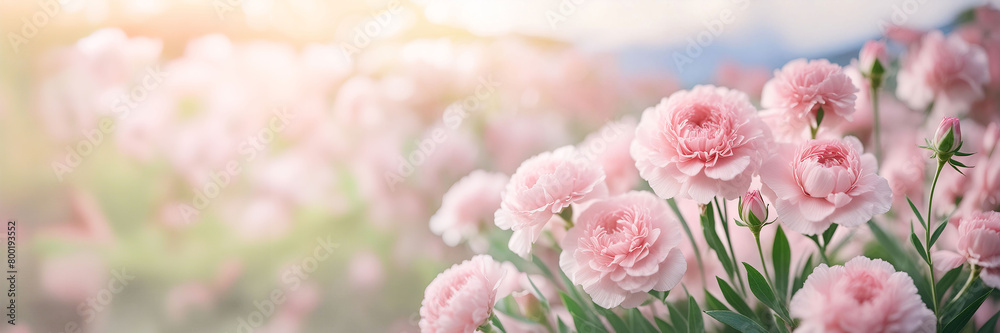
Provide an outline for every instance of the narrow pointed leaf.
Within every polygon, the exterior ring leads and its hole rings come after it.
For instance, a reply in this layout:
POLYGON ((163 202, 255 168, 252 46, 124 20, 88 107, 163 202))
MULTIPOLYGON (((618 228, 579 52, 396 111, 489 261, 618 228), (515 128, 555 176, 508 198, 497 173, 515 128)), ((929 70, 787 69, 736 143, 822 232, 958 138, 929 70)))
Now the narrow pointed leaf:
POLYGON ((608 320, 608 322, 616 332, 626 332, 631 331, 625 321, 612 311, 613 310, 597 307, 598 312, 608 320))
POLYGON ((716 276, 718 284, 723 295, 727 302, 735 310, 744 316, 754 318, 756 315, 753 310, 748 306, 744 300, 727 282, 716 276))
POLYGON ((657 325, 661 332, 666 333, 672 333, 677 331, 670 325, 670 324, 659 318, 654 317, 654 319, 657 325))
POLYGON ((924 260, 925 262, 929 262, 928 257, 923 246, 923 245, 915 233, 911 232, 911 236, 910 238, 911 242, 918 253, 924 260))
POLYGON ((907 201, 909 205, 909 206, 920 223, 925 229, 926 227, 926 223, 921 214, 921 213, 916 207, 911 200, 907 197, 907 201))
POLYGON ((978 333, 986 333, 995 332, 996 325, 998 320, 999 317, 1000 319, 1000 312, 997 312, 996 314, 991 317, 988 321, 984 323, 982 327, 976 332, 978 333))
POLYGON ((949 223, 945 222, 943 222, 936 228, 931 237, 928 247, 932 247, 936 242, 946 227, 949 223))
POLYGON ((788 311, 784 306, 783 303, 778 301, 763 275, 749 264, 745 262, 743 264, 747 272, 748 281, 752 292, 762 303, 773 310, 783 319, 790 322, 788 311))
POLYGON ((712 294, 706 290, 705 294, 706 296, 706 308, 709 310, 731 310, 727 306, 712 294))
POLYGON ((831 244, 830 243, 838 227, 840 225, 835 223, 830 225, 828 229, 824 231, 823 236, 824 243, 823 244, 827 246, 831 244))
POLYGON ((805 263, 802 267, 800 272, 796 276, 792 288, 790 295, 794 295, 797 291, 803 287, 804 283, 808 277, 811 273, 814 267, 812 264, 814 256, 810 255, 807 259, 805 263))
POLYGON ((953 319, 945 325, 943 332, 958 332, 965 327, 968 322, 979 308, 981 305, 989 295, 992 289, 990 289, 966 307, 953 319))
POLYGON ((688 324, 685 318, 676 307, 674 307, 671 303, 667 303, 670 318, 672 326, 676 332, 681 333, 688 333, 688 324))
POLYGON ((689 296, 688 307, 688 333, 703 333, 705 332, 701 309, 700 308, 693 297, 689 296))
POLYGON ((945 292, 955 283, 964 267, 960 266, 949 271, 943 275, 936 285, 937 298, 941 301, 945 292))
POLYGON ((727 311, 706 311, 705 313, 711 317, 743 333, 768 333, 768 331, 759 324, 747 317, 735 312, 727 311))
POLYGON ((791 262, 791 251, 789 243, 785 234, 780 226, 778 225, 773 245, 772 254, 774 273, 774 285, 778 297, 782 300, 787 299, 787 295, 789 283, 789 273, 791 262))

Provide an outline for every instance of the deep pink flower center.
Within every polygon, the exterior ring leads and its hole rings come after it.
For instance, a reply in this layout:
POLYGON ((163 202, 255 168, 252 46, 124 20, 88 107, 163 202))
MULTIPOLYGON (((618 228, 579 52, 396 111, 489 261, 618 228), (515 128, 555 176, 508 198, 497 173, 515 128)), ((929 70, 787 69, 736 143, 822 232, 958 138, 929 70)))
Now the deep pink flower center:
POLYGON ((797 158, 792 163, 795 179, 804 193, 813 197, 824 198, 832 194, 850 192, 855 186, 861 173, 859 158, 852 148, 836 141, 814 142, 800 151, 797 158))
POLYGON ((883 288, 883 282, 867 272, 862 272, 857 275, 849 278, 845 292, 859 303, 865 303, 870 301, 878 295, 883 288))
POLYGON ((679 110, 673 116, 673 132, 676 137, 678 153, 688 159, 696 159, 712 166, 718 158, 733 155, 733 149, 739 139, 734 135, 735 131, 731 116, 719 109, 725 106, 706 104, 695 104, 679 110))
POLYGON ((849 165, 847 153, 840 147, 829 145, 823 145, 821 146, 817 146, 806 151, 803 155, 803 159, 809 159, 814 161, 819 164, 823 165, 824 167, 843 166, 849 165))
POLYGON ((609 214, 594 223, 589 231, 589 242, 583 247, 594 254, 596 259, 602 266, 609 267, 626 262, 633 262, 640 259, 647 254, 649 245, 646 239, 649 233, 648 215, 640 211, 623 210, 609 214))

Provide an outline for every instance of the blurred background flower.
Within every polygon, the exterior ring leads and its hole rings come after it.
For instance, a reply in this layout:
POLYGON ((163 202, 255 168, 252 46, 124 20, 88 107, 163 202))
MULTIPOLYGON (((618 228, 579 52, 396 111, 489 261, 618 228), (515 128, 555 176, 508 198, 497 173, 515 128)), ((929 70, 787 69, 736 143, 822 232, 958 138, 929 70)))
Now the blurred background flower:
MULTIPOLYGON (((1000 23, 994 10, 971 10, 979 1, 811 2, 724 0, 702 2, 431 0, 324 1, 320 0, 38 0, 0 3, 0 124, 0 213, 18 221, 19 275, 18 326, 22 331, 145 332, 417 332, 423 288, 441 271, 507 236, 477 232, 476 223, 491 223, 493 207, 449 207, 448 189, 478 168, 508 178, 525 158, 571 144, 605 167, 615 194, 643 186, 631 165, 608 165, 619 159, 641 111, 681 88, 710 82, 745 91, 759 108, 760 91, 774 70, 792 59, 823 57, 846 67, 866 40, 890 38, 897 52, 932 28, 949 31, 962 22, 954 41, 981 45, 990 61, 997 58, 1000 23), (456 234, 435 235, 430 222, 434 213, 470 227, 456 234)), ((997 209, 994 148, 989 142, 966 148, 982 150, 976 193, 997 209)), ((895 193, 920 193, 906 173, 918 152, 890 154, 897 175, 888 177, 895 193)), ((986 86, 983 100, 972 106, 969 115, 985 124, 996 119, 997 86, 986 86)), ((903 103, 886 97, 882 116, 906 119, 903 103)), ((862 89, 855 118, 870 128, 871 111, 862 89)), ((991 83, 1000 82, 996 63, 990 62, 991 83)), ((685 275, 689 287, 702 281, 685 275)))

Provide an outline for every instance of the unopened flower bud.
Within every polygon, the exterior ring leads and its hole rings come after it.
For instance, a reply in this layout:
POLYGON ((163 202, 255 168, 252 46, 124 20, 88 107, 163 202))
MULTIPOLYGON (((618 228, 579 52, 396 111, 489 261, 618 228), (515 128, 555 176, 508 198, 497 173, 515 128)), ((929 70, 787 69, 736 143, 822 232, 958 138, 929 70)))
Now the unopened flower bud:
POLYGON ((962 142, 960 123, 958 119, 954 117, 946 117, 941 122, 937 130, 933 141, 939 153, 947 154, 956 152, 959 148, 962 142))
POLYGON ((758 227, 763 225, 766 221, 768 213, 767 208, 758 190, 753 190, 746 193, 742 198, 740 205, 740 215, 746 225, 758 227))
POLYGON ((878 61, 883 68, 888 65, 888 55, 885 43, 880 41, 876 41, 872 40, 865 43, 860 52, 858 60, 858 66, 861 71, 869 75, 873 73, 876 60, 878 61))

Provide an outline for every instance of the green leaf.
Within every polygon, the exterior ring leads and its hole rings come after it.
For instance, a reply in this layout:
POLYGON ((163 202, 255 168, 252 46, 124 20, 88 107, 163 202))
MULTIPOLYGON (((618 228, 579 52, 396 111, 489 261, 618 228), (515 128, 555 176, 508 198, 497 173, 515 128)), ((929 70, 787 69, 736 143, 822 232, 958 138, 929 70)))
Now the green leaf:
POLYGON ((562 333, 569 333, 570 331, 569 327, 563 322, 561 318, 557 318, 557 323, 559 332, 562 333))
POLYGON ((575 301, 564 292, 560 291, 560 297, 574 321, 576 328, 580 333, 589 332, 607 332, 602 322, 591 319, 594 316, 582 308, 580 304, 575 301))
POLYGON ((942 233, 945 228, 949 223, 945 222, 944 222, 939 224, 939 225, 933 233, 930 240, 928 247, 932 247, 936 242, 942 233))
POLYGON ((612 310, 599 307, 596 307, 597 311, 608 320, 609 323, 616 332, 626 332, 630 331, 629 326, 615 313, 612 310))
POLYGON ((803 287, 804 283, 808 277, 811 273, 814 267, 812 263, 814 256, 810 255, 795 278, 790 295, 794 295, 797 291, 803 287))
POLYGON ((788 310, 784 307, 783 303, 778 301, 763 275, 760 273, 748 263, 744 262, 743 264, 746 270, 750 288, 754 295, 764 304, 776 312, 780 317, 788 322, 791 322, 788 310))
POLYGON ((986 322, 983 325, 977 332, 978 333, 987 333, 994 332, 996 327, 997 322, 1000 317, 1000 312, 998 312, 994 315, 986 322))
POLYGON ((832 239, 839 225, 835 223, 833 224, 832 224, 825 230, 823 234, 824 246, 829 246, 832 239))
POLYGON ((929 262, 929 260, 924 248, 923 245, 919 239, 916 234, 911 231, 911 236, 910 238, 911 242, 918 253, 924 260, 925 262, 929 262))
POLYGON ((729 311, 706 311, 705 313, 711 317, 743 333, 768 333, 768 331, 759 324, 747 317, 741 314, 729 311))
POLYGON ((668 323, 659 318, 654 317, 654 319, 657 325, 661 332, 667 333, 671 333, 675 332, 674 328, 668 323))
POLYGON ((716 297, 706 290, 705 292, 706 298, 706 306, 708 310, 729 310, 729 308, 716 297))
POLYGON ((785 322, 780 318, 774 317, 777 330, 781 333, 789 333, 788 329, 785 322))
POLYGON ((526 323, 533 324, 537 324, 538 322, 532 319, 527 317, 522 314, 516 301, 510 294, 506 297, 500 299, 494 307, 495 310, 508 316, 516 320, 526 323))
POLYGON ((498 328, 501 332, 506 333, 506 330, 502 324, 497 316, 493 315, 490 319, 493 325, 498 328))
POLYGON ((715 252, 723 267, 729 276, 733 275, 735 267, 733 267, 733 263, 728 256, 727 251, 718 235, 715 227, 716 221, 714 217, 713 205, 710 203, 706 206, 705 213, 701 215, 701 221, 705 238, 710 248, 715 252))
POLYGON ((907 201, 910 207, 914 214, 917 218, 921 225, 922 226, 926 229, 927 225, 920 212, 909 198, 907 196, 907 201))
POLYGON ((534 294, 539 300, 542 306, 547 314, 550 310, 550 305, 547 299, 541 291, 537 287, 533 282, 529 274, 524 275, 529 282, 535 293, 534 294))
MULTIPOLYGON (((789 243, 785 234, 780 226, 778 225, 773 245, 772 254, 773 265, 775 277, 774 282, 778 297, 782 300, 787 299, 790 266, 791 264, 791 251, 789 243)), ((766 263, 761 263, 765 265, 766 263)))
POLYGON ((756 315, 752 309, 746 304, 744 300, 727 282, 717 276, 716 278, 721 291, 725 299, 734 310, 747 317, 755 317, 756 315))
POLYGON ((642 314, 638 309, 634 308, 630 309, 626 312, 626 317, 628 322, 631 329, 626 332, 636 332, 645 333, 643 332, 656 333, 658 329, 652 325, 642 314))
POLYGON ((689 296, 688 307, 688 329, 689 333, 703 333, 705 332, 701 309, 700 308, 693 297, 689 296))
MULTIPOLYGON (((567 291, 569 291, 569 296, 579 304, 588 304, 587 309, 589 309, 590 302, 582 296, 570 279, 566 275, 560 268, 559 272, 561 281, 567 291)), ((557 282, 553 274, 540 258, 536 255, 532 254, 532 262, 541 270, 543 274, 555 283, 557 282)), ((584 313, 591 321, 596 321, 597 317, 590 311, 584 311, 584 313)))
POLYGON ((687 321, 681 312, 671 303, 667 303, 670 319, 675 332, 682 333, 688 333, 688 325, 687 321))
POLYGON ((885 73, 885 68, 879 59, 875 59, 873 65, 872 64, 871 74, 874 76, 880 76, 885 73))
POLYGON ((993 289, 990 289, 984 293, 973 302, 967 306, 952 320, 945 325, 943 332, 957 332, 965 327, 968 322, 988 296, 993 289))
POLYGON ((648 293, 658 300, 662 303, 665 303, 668 296, 670 292, 669 290, 665 291, 650 290, 648 293))
POLYGON ((566 221, 570 223, 572 223, 573 209, 572 205, 569 205, 560 211, 558 215, 566 221))
POLYGON ((943 275, 936 285, 937 298, 941 301, 945 292, 955 283, 964 267, 960 266, 949 271, 943 275))

